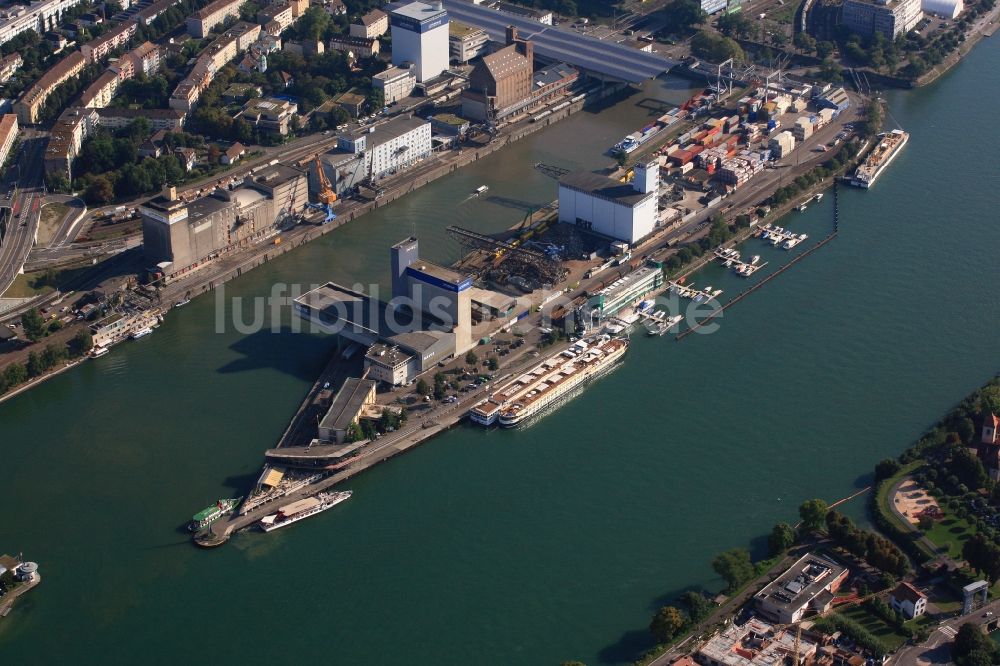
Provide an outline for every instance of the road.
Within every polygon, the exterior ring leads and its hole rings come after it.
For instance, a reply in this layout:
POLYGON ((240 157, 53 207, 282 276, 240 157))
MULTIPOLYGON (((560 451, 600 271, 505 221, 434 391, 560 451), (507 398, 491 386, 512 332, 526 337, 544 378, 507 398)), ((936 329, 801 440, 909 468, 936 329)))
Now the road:
POLYGON ((0 243, 0 295, 7 291, 23 267, 36 236, 40 215, 40 209, 45 194, 42 169, 46 135, 27 128, 22 132, 21 143, 15 166, 10 169, 1 192, 4 196, 3 205, 11 207, 5 235, 0 243), (13 189, 14 193, 13 199, 7 199, 6 194, 13 189))
POLYGON ((980 625, 985 625, 988 630, 996 630, 1000 611, 1000 599, 990 603, 967 616, 961 616, 950 619, 942 623, 933 631, 925 642, 916 646, 905 647, 892 658, 892 663, 898 666, 928 666, 932 664, 947 664, 952 662, 951 653, 951 645, 958 630, 963 624, 970 622, 980 625))

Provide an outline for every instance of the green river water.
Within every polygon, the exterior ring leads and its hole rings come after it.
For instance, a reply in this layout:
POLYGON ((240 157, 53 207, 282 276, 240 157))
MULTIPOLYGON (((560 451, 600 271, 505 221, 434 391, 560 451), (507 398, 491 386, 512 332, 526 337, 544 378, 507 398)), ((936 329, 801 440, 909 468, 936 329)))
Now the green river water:
MULTIPOLYGON (((552 665, 569 658, 602 665, 629 662, 650 644, 645 628, 654 609, 688 586, 721 587, 708 562, 723 548, 752 544, 757 553, 773 522, 794 519, 798 503, 812 496, 835 500, 866 484, 875 461, 900 451, 943 411, 997 371, 1000 272, 997 203, 999 138, 991 119, 1000 103, 1000 89, 988 84, 1000 63, 1000 39, 986 39, 962 64, 929 89, 889 94, 892 113, 913 138, 872 191, 842 191, 840 237, 726 313, 718 333, 683 340, 637 337, 624 365, 554 413, 518 433, 460 427, 350 482, 355 497, 334 510, 272 535, 243 534, 215 551, 197 551, 182 530, 186 518, 217 498, 243 494, 258 474, 263 450, 274 444, 328 355, 331 339, 303 334, 215 332, 215 296, 207 295, 172 313, 152 337, 129 343, 0 406, 0 449, 2 453, 0 548, 38 561, 45 581, 0 622, 0 664, 262 663, 552 665)), ((265 296, 274 282, 386 281, 388 246, 416 228, 426 257, 445 262, 460 252, 442 229, 451 223, 494 232, 555 197, 555 183, 529 167, 537 161, 591 169, 607 163, 605 148, 642 124, 658 101, 681 102, 688 84, 667 79, 601 113, 581 113, 227 284, 225 296, 265 296), (480 183, 490 185, 489 200, 466 200, 480 183)), ((832 196, 790 219, 817 240, 831 227, 832 196)), ((746 284, 714 265, 696 280, 734 292, 746 284)), ((751 240, 748 248, 778 266, 790 256, 751 240)))

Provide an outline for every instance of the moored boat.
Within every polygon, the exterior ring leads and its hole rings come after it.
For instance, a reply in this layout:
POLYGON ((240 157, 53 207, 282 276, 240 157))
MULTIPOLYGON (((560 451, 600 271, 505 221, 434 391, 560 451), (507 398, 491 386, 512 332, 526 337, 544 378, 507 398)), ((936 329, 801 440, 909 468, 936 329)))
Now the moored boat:
POLYGON ((242 498, 219 499, 215 505, 206 508, 193 516, 188 528, 190 531, 195 532, 209 526, 220 518, 233 512, 233 511, 242 499, 242 498))
POLYGON ((353 491, 340 491, 331 493, 321 493, 314 497, 307 498, 293 502, 279 509, 276 513, 267 515, 258 522, 263 532, 269 532, 289 525, 326 510, 350 498, 353 491))

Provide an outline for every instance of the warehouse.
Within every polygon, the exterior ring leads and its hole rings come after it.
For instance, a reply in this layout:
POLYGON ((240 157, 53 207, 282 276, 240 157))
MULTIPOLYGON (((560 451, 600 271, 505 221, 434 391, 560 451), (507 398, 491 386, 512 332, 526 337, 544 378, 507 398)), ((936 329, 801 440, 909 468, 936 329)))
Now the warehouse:
POLYGON ((348 378, 334 398, 328 410, 318 424, 319 439, 325 442, 334 442, 342 445, 352 425, 358 424, 362 411, 366 406, 374 404, 376 399, 376 382, 368 379, 348 378))
POLYGON ((659 164, 653 163, 636 165, 633 184, 626 184, 605 176, 589 172, 574 172, 562 176, 559 181, 559 221, 582 227, 615 239, 634 244, 652 233, 657 223, 659 183, 659 164))

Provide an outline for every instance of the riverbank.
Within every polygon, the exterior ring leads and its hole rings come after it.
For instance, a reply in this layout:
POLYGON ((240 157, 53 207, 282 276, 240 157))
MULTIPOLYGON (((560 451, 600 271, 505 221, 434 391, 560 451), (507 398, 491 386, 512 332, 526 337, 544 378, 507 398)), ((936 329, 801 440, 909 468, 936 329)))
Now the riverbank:
POLYGON ((984 37, 992 37, 997 30, 1000 19, 1000 4, 989 12, 986 16, 980 17, 974 29, 968 32, 965 39, 953 53, 946 57, 945 61, 935 67, 930 71, 918 78, 914 84, 914 88, 927 86, 937 80, 964 59, 984 37))

